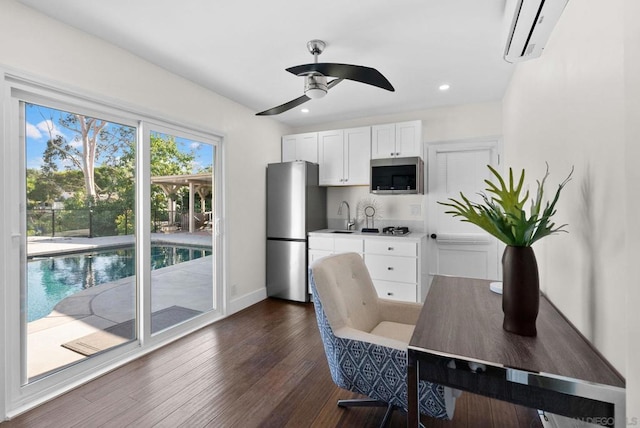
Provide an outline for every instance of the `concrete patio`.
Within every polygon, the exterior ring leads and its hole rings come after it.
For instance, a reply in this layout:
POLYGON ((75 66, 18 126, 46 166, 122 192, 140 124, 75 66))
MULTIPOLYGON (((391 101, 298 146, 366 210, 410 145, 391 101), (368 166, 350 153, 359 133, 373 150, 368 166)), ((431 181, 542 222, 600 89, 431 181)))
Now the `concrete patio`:
MULTIPOLYGON (((27 323, 27 371, 30 379, 88 357, 65 348, 62 344, 94 333, 135 318, 135 277, 128 277, 81 291, 60 301, 49 316, 27 323)), ((213 302, 213 256, 208 256, 152 271, 151 277, 152 287, 151 295, 152 313, 173 306, 178 306, 203 312, 211 310, 213 302)), ((102 238, 50 238, 29 240, 29 256, 51 256, 133 245, 134 236, 115 236, 102 238)), ((211 246, 212 238, 210 233, 201 233, 152 234, 152 243, 191 246, 211 246)))

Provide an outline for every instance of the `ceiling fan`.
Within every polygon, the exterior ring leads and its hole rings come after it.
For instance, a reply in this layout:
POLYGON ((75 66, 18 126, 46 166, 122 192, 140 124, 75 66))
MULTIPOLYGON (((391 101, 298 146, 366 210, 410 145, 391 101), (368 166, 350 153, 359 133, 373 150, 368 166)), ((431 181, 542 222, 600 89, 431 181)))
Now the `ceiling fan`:
POLYGON ((308 50, 314 57, 314 63, 306 64, 287 68, 286 71, 305 78, 305 94, 291 101, 256 114, 258 116, 264 116, 280 114, 313 99, 324 97, 329 90, 345 79, 357 81, 391 91, 395 91, 394 87, 380 72, 373 68, 357 65, 334 63, 318 63, 318 57, 327 45, 321 40, 312 40, 307 43, 308 50), (328 81, 327 76, 336 78, 328 81))

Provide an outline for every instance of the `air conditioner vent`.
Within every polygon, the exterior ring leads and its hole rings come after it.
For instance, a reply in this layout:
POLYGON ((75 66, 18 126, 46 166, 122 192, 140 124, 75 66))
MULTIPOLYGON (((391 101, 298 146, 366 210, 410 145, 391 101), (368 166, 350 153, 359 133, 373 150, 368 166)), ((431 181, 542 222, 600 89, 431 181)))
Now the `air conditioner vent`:
POLYGON ((567 3, 569 0, 517 0, 517 3, 504 55, 504 59, 508 62, 517 62, 535 58, 540 56, 551 33, 567 3))

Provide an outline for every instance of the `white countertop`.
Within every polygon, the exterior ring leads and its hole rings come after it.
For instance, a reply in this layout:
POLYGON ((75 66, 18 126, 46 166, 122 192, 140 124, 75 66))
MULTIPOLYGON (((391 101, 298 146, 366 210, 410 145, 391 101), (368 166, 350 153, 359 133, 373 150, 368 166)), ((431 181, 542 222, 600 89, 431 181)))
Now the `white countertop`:
POLYGON ((349 233, 344 233, 348 231, 341 231, 335 232, 339 229, 324 229, 313 231, 308 233, 309 236, 319 236, 335 238, 338 237, 364 238, 364 237, 368 238, 401 239, 421 239, 425 237, 427 233, 417 232, 413 232, 403 235, 397 235, 381 233, 371 233, 354 230, 349 233))

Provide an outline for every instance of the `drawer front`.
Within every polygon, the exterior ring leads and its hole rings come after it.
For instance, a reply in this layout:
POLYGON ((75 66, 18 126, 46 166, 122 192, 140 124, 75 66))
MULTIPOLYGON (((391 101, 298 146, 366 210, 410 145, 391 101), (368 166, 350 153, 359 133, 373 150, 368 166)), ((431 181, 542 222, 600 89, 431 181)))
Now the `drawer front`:
POLYGON ((322 250, 309 250, 308 253, 308 262, 310 266, 314 261, 315 261, 319 259, 334 254, 330 251, 322 250))
POLYGON ((416 285, 414 284, 406 284, 387 281, 373 280, 378 296, 385 299, 417 302, 416 285))
POLYGON ((345 238, 335 238, 334 243, 334 252, 337 253, 353 252, 362 253, 364 244, 363 243, 363 239, 345 238))
POLYGON ((365 253, 365 262, 372 278, 378 280, 411 283, 417 283, 417 259, 408 257, 395 257, 371 254, 365 253))
POLYGON ((417 242, 401 242, 399 238, 395 240, 391 240, 369 239, 365 241, 365 253, 393 255, 399 256, 416 257, 417 255, 417 242))
POLYGON ((309 236, 308 245, 309 249, 319 250, 332 251, 334 250, 334 239, 332 238, 321 237, 313 236, 309 236))

